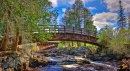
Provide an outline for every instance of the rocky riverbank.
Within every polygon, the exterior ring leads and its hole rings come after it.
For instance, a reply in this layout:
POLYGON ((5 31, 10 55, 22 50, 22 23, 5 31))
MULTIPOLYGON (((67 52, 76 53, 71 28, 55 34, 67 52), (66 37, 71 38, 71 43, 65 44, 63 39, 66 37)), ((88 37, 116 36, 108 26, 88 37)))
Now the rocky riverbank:
POLYGON ((63 49, 65 50, 58 49, 50 51, 52 52, 47 53, 43 52, 44 53, 35 53, 31 54, 31 52, 27 52, 27 50, 22 50, 18 52, 11 51, 1 52, 0 55, 1 53, 0 67, 1 71, 3 70, 4 71, 116 71, 126 70, 128 71, 130 63, 130 59, 114 60, 110 59, 110 57, 106 56, 105 57, 98 54, 92 54, 90 50, 87 48, 78 48, 80 49, 70 51, 63 49))
POLYGON ((102 62, 103 63, 99 62, 93 62, 79 56, 65 55, 61 55, 63 56, 50 57, 46 57, 50 59, 47 59, 52 62, 48 64, 50 65, 48 65, 40 69, 42 70, 39 71, 115 71, 118 69, 114 66, 112 66, 102 62))

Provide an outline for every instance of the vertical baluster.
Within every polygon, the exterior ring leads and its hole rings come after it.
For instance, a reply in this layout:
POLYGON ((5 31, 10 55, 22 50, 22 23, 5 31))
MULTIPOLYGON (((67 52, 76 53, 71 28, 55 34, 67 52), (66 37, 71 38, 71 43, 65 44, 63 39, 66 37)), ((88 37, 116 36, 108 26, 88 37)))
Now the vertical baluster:
POLYGON ((64 33, 66 33, 66 29, 64 25, 64 33))
POLYGON ((71 38, 75 40, 75 38, 74 31, 75 33, 74 28, 73 26, 73 33, 72 31, 73 35, 73 38, 71 38))
POLYGON ((82 34, 82 27, 81 29, 81 36, 82 34))
POLYGON ((64 25, 64 36, 66 36, 66 27, 64 25))
POLYGON ((82 38, 82 27, 81 29, 81 40, 82 38))
POLYGON ((88 30, 88 41, 90 38, 90 30, 88 30))
POLYGON ((73 35, 74 33, 74 26, 73 28, 73 35))

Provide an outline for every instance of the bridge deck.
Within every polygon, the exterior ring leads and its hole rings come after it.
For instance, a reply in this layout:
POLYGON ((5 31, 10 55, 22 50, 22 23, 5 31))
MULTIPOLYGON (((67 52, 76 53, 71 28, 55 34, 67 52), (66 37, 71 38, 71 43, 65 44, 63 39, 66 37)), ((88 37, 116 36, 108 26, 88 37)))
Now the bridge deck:
POLYGON ((96 33, 98 33, 94 30, 89 30, 84 28, 80 28, 78 29, 74 27, 69 27, 71 28, 61 25, 53 25, 49 27, 44 29, 46 31, 52 34, 52 33, 56 33, 55 34, 51 40, 56 41, 78 41, 92 44, 100 46, 99 45, 97 42, 96 42, 98 38, 95 36, 97 36, 96 33))

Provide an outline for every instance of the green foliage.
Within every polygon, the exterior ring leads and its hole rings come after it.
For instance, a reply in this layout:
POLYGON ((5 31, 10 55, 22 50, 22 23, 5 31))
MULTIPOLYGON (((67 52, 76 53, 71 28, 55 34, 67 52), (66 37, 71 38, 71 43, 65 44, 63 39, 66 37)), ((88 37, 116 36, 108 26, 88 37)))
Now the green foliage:
POLYGON ((130 44, 129 40, 129 36, 130 34, 129 30, 124 28, 118 29, 113 29, 109 27, 105 28, 102 32, 102 33, 99 38, 98 41, 99 43, 105 47, 109 47, 108 48, 107 52, 109 53, 120 54, 128 54, 126 53, 130 52, 130 50, 129 52, 130 48, 129 50, 126 46, 127 43, 127 45, 130 44))
POLYGON ((67 26, 69 28, 73 26, 75 26, 76 30, 77 29, 81 28, 81 24, 82 26, 83 24, 85 29, 94 30, 96 31, 96 27, 94 26, 92 20, 91 22, 92 16, 90 12, 87 8, 84 7, 82 0, 75 0, 74 5, 73 3, 72 7, 67 9, 63 18, 62 19, 63 24, 67 26))
POLYGON ((102 45, 104 46, 102 47, 109 47, 110 43, 109 42, 112 38, 113 40, 113 31, 111 27, 107 26, 105 26, 107 27, 103 29, 101 34, 100 35, 98 40, 96 41, 99 43, 102 45))
POLYGON ((33 39, 34 41, 34 38, 38 40, 39 41, 45 42, 49 39, 51 39, 51 33, 50 35, 47 31, 43 31, 45 27, 49 27, 47 26, 40 26, 39 28, 39 24, 42 25, 48 25, 54 22, 56 22, 57 12, 55 11, 50 10, 52 9, 51 3, 47 0, 1 0, 0 5, 0 28, 1 28, 0 30, 4 30, 0 32, 3 36, 5 32, 5 28, 7 28, 9 32, 5 35, 13 36, 16 35, 17 32, 19 32, 19 35, 22 36, 23 43, 25 43, 29 41, 30 43, 33 39), (37 35, 34 35, 34 32, 37 32, 37 35), (53 22, 52 20, 53 18, 53 22))
POLYGON ((122 28, 124 29, 117 30, 119 31, 118 34, 115 35, 115 39, 114 37, 111 41, 110 39, 110 48, 109 49, 113 51, 113 53, 123 54, 127 54, 129 51, 129 50, 126 46, 126 44, 130 44, 129 39, 128 37, 130 32, 126 29, 122 28))

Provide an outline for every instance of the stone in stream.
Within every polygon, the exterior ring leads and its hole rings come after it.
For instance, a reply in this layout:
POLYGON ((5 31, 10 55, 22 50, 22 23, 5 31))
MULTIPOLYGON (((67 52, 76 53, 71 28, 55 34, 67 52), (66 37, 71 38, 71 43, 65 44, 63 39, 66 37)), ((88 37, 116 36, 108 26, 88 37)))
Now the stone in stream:
POLYGON ((86 64, 90 64, 90 63, 87 59, 85 60, 80 60, 76 62, 81 65, 86 64))

